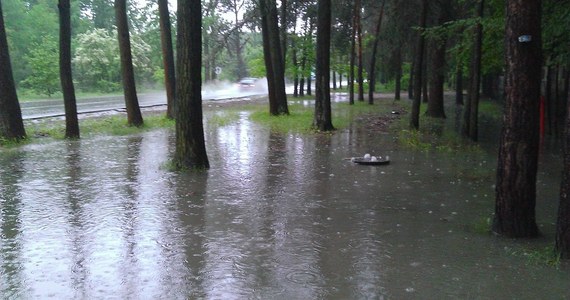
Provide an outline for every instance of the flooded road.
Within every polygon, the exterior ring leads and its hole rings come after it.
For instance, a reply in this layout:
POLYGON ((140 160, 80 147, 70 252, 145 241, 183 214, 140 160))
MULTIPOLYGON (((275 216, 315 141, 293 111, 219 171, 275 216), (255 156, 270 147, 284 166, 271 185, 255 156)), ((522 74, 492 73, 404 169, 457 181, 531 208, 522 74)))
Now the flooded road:
POLYGON ((558 196, 560 163, 553 158, 545 163, 539 176, 538 219, 545 237, 531 241, 511 241, 476 232, 474 225, 492 214, 495 160, 491 156, 471 158, 460 154, 408 152, 395 147, 391 136, 350 129, 331 135, 308 136, 274 133, 249 121, 247 113, 242 113, 238 122, 222 127, 206 126, 207 149, 212 169, 203 173, 172 173, 164 168, 174 149, 174 134, 166 129, 125 137, 98 137, 75 141, 54 141, 0 152, 0 298, 7 299, 436 299, 570 299, 570 269, 567 264, 557 268, 529 263, 529 259, 511 253, 511 249, 546 246, 552 243, 558 196), (390 155, 392 163, 386 166, 362 166, 353 164, 345 158, 365 154, 390 155))

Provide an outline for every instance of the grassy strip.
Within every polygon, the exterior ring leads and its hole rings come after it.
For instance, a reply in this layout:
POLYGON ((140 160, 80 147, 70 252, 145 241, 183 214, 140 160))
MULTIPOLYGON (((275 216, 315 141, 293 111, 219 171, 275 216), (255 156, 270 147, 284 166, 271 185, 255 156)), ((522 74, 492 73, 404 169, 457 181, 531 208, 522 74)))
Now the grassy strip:
MULTIPOLYGON (((313 99, 301 99, 295 98, 289 105, 289 115, 271 116, 267 111, 258 108, 253 110, 250 119, 254 121, 267 126, 276 131, 284 133, 298 133, 307 134, 315 132, 312 126, 314 118, 314 106, 308 106, 296 102, 299 100, 309 100, 313 99)), ((353 105, 346 103, 334 103, 332 110, 332 118, 333 126, 338 130, 346 128, 349 126, 356 116, 367 114, 377 114, 389 112, 393 106, 385 101, 378 101, 379 103, 375 105, 370 105, 364 102, 357 102, 353 105)))

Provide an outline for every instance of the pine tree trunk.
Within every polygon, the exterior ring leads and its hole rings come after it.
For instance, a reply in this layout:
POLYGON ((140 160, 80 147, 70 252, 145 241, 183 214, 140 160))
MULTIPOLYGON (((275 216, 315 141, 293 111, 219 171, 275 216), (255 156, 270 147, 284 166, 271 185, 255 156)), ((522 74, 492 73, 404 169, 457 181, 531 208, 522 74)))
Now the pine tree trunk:
POLYGON ((444 107, 444 82, 446 45, 446 40, 442 41, 438 41, 432 49, 432 60, 429 84, 430 91, 428 97, 428 105, 426 115, 435 118, 446 118, 444 107))
POLYGON ((371 57, 369 77, 369 82, 368 101, 369 105, 374 103, 374 96, 376 81, 376 58, 378 50, 378 46, 380 38, 381 25, 384 13, 384 6, 387 1, 383 1, 381 5, 380 13, 378 19, 375 30, 375 35, 371 57))
POLYGON ((463 99, 463 67, 460 63, 457 67, 456 72, 456 80, 455 84, 456 98, 456 105, 462 105, 464 104, 463 99))
POLYGON ((76 99, 72 76, 71 55, 71 37, 70 4, 70 0, 59 0, 58 6, 60 22, 60 48, 59 55, 60 77, 64 102, 66 126, 65 135, 66 138, 80 138, 80 132, 77 111, 76 99))
POLYGON ((570 259, 570 94, 567 93, 566 122, 565 120, 565 137, 564 142, 563 173, 560 191, 560 195, 556 233, 556 239, 555 249, 559 254, 561 258, 570 259))
POLYGON ((330 55, 331 33, 331 0, 318 0, 317 17, 317 35, 316 68, 315 115, 314 113, 313 127, 321 131, 329 131, 334 130, 332 123, 332 117, 330 93, 330 55))
POLYGON ((402 69, 402 61, 401 52, 399 49, 395 51, 395 61, 396 67, 395 88, 395 100, 400 100, 401 98, 401 89, 402 69))
POLYGON ((175 115, 174 113, 175 101, 175 71, 174 56, 172 38, 170 16, 168 8, 168 0, 158 0, 159 17, 161 36, 162 55, 164 70, 164 78, 167 100, 167 109, 166 114, 167 118, 173 119, 175 115))
POLYGON ((22 139, 26 137, 26 133, 24 127, 21 110, 16 91, 9 53, 9 49, 3 17, 2 8, 0 2, 0 66, 2 66, 2 71, 0 71, 0 138, 11 139, 22 139))
MULTIPOLYGON (((356 13, 357 20, 356 24, 358 45, 357 50, 357 60, 358 64, 357 69, 358 93, 358 101, 364 101, 364 78, 363 74, 364 70, 363 61, 363 56, 362 23, 361 18, 360 9, 359 9, 357 15, 356 13)), ((361 7, 359 2, 359 7, 361 7)))
MULTIPOLYGON (((410 123, 410 127, 414 129, 419 129, 419 115, 421 102, 422 92, 421 94, 422 86, 422 80, 423 58, 425 41, 424 37, 420 34, 418 34, 418 45, 416 49, 416 58, 414 61, 414 70, 413 99, 411 115, 410 123)), ((425 28, 427 15, 427 0, 422 0, 421 16, 420 21, 419 28, 425 28)))
POLYGON ((119 45, 121 64, 121 69, 123 86, 127 116, 127 123, 131 126, 143 126, 143 120, 137 96, 131 50, 126 4, 126 0, 115 0, 115 10, 119 45))
MULTIPOLYGON (((482 34, 483 34, 481 22, 478 22, 475 27, 475 38, 472 58, 470 72, 469 93, 468 108, 465 113, 463 132, 464 136, 474 141, 478 141, 478 111, 480 94, 481 70, 482 48, 482 34)), ((484 6, 484 0, 480 0, 478 7, 477 14, 479 18, 483 18, 484 6)))
POLYGON ((175 111, 176 115, 176 148, 173 162, 176 169, 209 169, 209 163, 206 151, 204 134, 201 89, 202 83, 201 67, 202 63, 202 23, 201 0, 178 0, 177 43, 177 83, 176 88, 177 102, 175 111))
POLYGON ((268 40, 264 43, 264 47, 268 47, 268 49, 264 50, 265 55, 269 55, 268 60, 266 57, 266 68, 268 63, 272 64, 271 67, 266 69, 267 72, 272 72, 270 77, 268 73, 268 89, 274 89, 274 91, 269 93, 270 111, 271 115, 289 114, 287 100, 285 91, 284 72, 284 67, 280 39, 280 34, 278 25, 276 4, 274 0, 261 0, 259 2, 262 15, 262 23, 266 23, 262 28, 262 32, 264 28, 267 33, 262 33, 263 38, 268 40), (269 80, 271 80, 272 84, 269 84, 269 80))
POLYGON ((357 15, 359 14, 360 0, 356 0, 352 18, 352 26, 350 54, 349 73, 348 79, 349 101, 351 105, 355 103, 355 94, 354 96, 355 91, 354 87, 355 79, 355 73, 356 51, 356 43, 357 21, 358 20, 357 15))
POLYGON ((506 72, 505 77, 505 92, 506 96, 502 130, 500 139, 497 174, 495 213, 492 229, 497 234, 512 237, 536 237, 539 233, 535 218, 536 188, 536 180, 538 159, 539 133, 538 127, 541 74, 541 0, 507 0, 507 7, 505 41, 506 72), (529 35, 531 40, 526 42, 518 39, 523 35, 529 35))

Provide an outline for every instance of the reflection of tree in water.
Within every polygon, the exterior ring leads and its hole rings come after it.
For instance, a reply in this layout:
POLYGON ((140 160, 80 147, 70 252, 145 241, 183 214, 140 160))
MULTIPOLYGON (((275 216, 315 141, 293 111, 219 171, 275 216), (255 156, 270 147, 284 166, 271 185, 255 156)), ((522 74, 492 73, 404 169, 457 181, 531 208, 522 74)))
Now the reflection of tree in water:
POLYGON ((83 175, 81 163, 81 141, 68 141, 66 145, 67 152, 65 158, 67 165, 67 180, 66 185, 67 195, 67 199, 69 207, 69 224, 71 228, 69 234, 71 239, 72 247, 71 251, 72 255, 72 265, 71 270, 74 289, 82 295, 75 295, 81 297, 85 297, 87 292, 85 284, 88 274, 86 267, 86 253, 87 249, 85 249, 86 242, 84 237, 85 233, 84 204, 91 199, 86 199, 87 193, 83 192, 84 188, 81 179, 83 175))
POLYGON ((0 157, 0 191, 0 295, 9 299, 14 298, 21 293, 22 283, 24 280, 21 273, 22 267, 21 254, 21 244, 19 240, 21 232, 21 199, 19 182, 24 174, 23 153, 15 151, 12 153, 3 153, 0 157))
POLYGON ((199 171, 195 172, 181 173, 175 178, 174 187, 176 194, 175 208, 178 213, 178 226, 180 234, 173 242, 179 243, 182 249, 178 249, 183 253, 183 264, 186 269, 184 276, 184 289, 180 290, 187 292, 184 296, 188 299, 195 299, 204 298, 206 295, 204 284, 205 274, 206 257, 208 249, 206 248, 205 217, 205 205, 207 198, 207 191, 208 173, 199 171))
POLYGON ((139 178, 140 169, 139 165, 141 156, 141 148, 143 141, 143 136, 132 136, 127 139, 126 152, 126 167, 123 188, 124 195, 120 197, 121 200, 120 207, 123 213, 120 225, 125 245, 124 252, 122 256, 126 260, 120 264, 122 265, 121 272, 125 273, 122 275, 126 296, 136 295, 138 290, 140 290, 138 276, 140 270, 136 267, 139 263, 139 255, 136 254, 137 248, 137 222, 139 215, 139 204, 138 200, 140 187, 139 178))

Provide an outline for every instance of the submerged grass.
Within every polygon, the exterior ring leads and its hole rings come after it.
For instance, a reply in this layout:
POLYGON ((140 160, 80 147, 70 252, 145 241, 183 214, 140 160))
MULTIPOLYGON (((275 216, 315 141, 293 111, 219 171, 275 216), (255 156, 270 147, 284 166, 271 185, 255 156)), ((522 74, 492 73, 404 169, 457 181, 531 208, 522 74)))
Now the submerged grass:
POLYGON ((231 124, 239 120, 239 111, 229 110, 223 110, 225 111, 220 111, 205 118, 208 123, 208 124, 220 127, 226 126, 231 124))
MULTIPOLYGON (((146 115, 144 118, 144 125, 140 127, 131 126, 127 124, 126 117, 122 115, 110 116, 83 119, 79 121, 80 133, 82 137, 89 136, 106 134, 113 135, 125 135, 134 134, 138 132, 160 128, 174 127, 174 120, 166 118, 164 115, 146 115)), ((65 121, 43 121, 41 122, 26 124, 29 138, 27 139, 32 142, 40 138, 49 137, 55 139, 65 139, 65 121)))
POLYGON ((250 117, 251 120, 267 126, 273 130, 279 132, 310 133, 312 130, 313 110, 312 108, 297 104, 289 104, 289 115, 271 116, 266 110, 258 109, 254 110, 250 117))
POLYGON ((531 249, 524 247, 518 249, 510 248, 506 248, 507 253, 514 256, 519 257, 526 258, 527 264, 534 265, 544 265, 558 268, 561 263, 560 255, 554 250, 554 246, 543 246, 545 247, 535 249, 531 249))
MULTIPOLYGON (((267 126, 276 131, 285 133, 290 132, 308 134, 316 131, 312 126, 314 118, 314 106, 308 106, 294 101, 289 102, 289 115, 271 116, 266 110, 258 108, 253 110, 250 119, 254 121, 267 126)), ((364 102, 357 102, 352 105, 343 102, 333 104, 332 113, 332 119, 333 125, 337 130, 346 128, 354 121, 355 117, 367 114, 377 114, 385 112, 389 112, 392 106, 386 103, 371 105, 364 102)))
POLYGON ((426 105, 423 105, 420 114, 420 130, 410 129, 409 118, 403 118, 392 127, 394 132, 398 138, 399 144, 407 149, 425 152, 432 151, 454 153, 459 152, 473 154, 483 154, 483 151, 479 145, 463 138, 456 130, 447 124, 445 119, 434 118, 425 116, 426 105))

